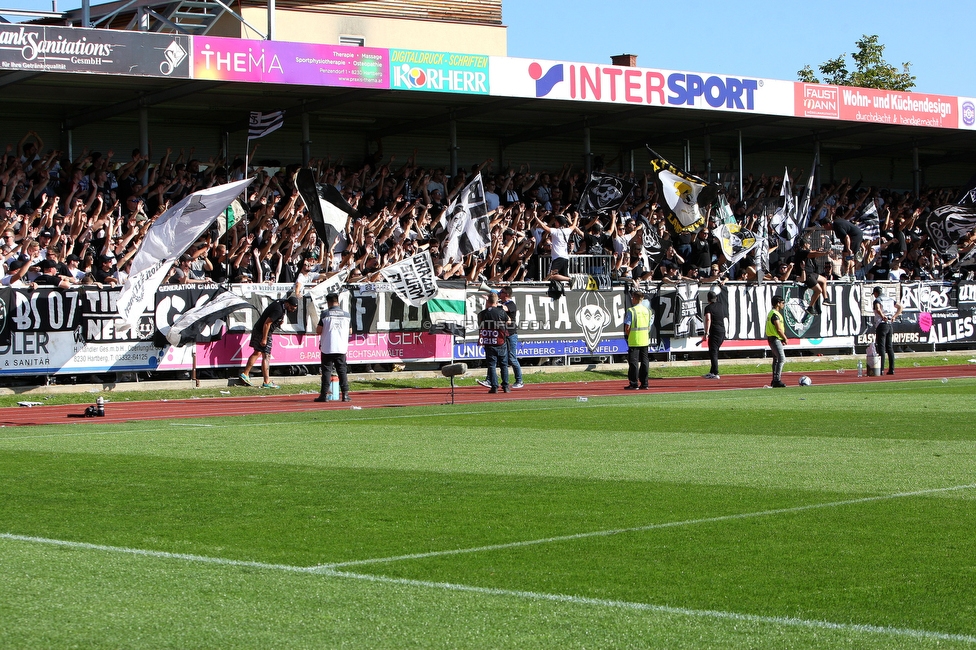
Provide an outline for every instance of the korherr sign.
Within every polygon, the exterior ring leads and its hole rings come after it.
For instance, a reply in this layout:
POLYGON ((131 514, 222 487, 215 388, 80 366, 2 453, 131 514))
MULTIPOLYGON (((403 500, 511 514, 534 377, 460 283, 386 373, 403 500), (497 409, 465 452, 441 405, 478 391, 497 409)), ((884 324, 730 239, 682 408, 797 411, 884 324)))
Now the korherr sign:
POLYGON ((396 89, 488 95, 489 91, 488 72, 489 57, 484 55, 463 54, 410 50, 390 49, 390 66, 391 88, 396 89))

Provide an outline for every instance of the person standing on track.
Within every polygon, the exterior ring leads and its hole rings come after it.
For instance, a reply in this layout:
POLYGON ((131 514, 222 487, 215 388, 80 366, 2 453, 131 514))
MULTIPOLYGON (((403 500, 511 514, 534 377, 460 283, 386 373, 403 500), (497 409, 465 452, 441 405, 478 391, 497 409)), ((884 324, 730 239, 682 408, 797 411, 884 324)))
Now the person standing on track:
POLYGON ((702 377, 708 379, 720 379, 718 363, 719 351, 726 338, 726 321, 728 317, 727 306, 719 300, 721 288, 724 283, 724 279, 719 286, 713 288, 707 295, 707 305, 704 310, 705 321, 704 326, 704 332, 701 343, 707 343, 710 357, 710 371, 702 377))
POLYGON ((249 375, 259 355, 262 357, 261 364, 263 379, 262 388, 277 389, 279 386, 270 380, 269 368, 272 349, 272 332, 281 326, 286 313, 292 313, 298 310, 299 300, 297 296, 292 295, 287 298, 274 300, 263 312, 256 323, 250 339, 250 346, 253 350, 247 361, 246 365, 239 377, 242 382, 250 387, 254 385, 249 375))
POLYGON ((881 360, 881 373, 884 374, 885 357, 888 357, 888 375, 893 375, 895 358, 891 323, 901 315, 902 307, 900 303, 892 299, 882 297, 882 290, 880 286, 876 286, 873 290, 874 299, 873 306, 874 322, 876 326, 876 350, 881 360))
POLYGON ((486 308, 478 314, 479 334, 479 344, 484 347, 487 365, 488 381, 490 385, 488 392, 493 394, 498 392, 498 378, 496 372, 496 368, 501 360, 501 367, 502 389, 505 394, 510 392, 506 342, 507 334, 507 314, 498 304, 499 299, 497 293, 492 292, 487 294, 486 303, 486 308))
MULTIPOLYGON (((514 389, 520 389, 524 387, 522 380, 522 370, 517 356, 518 348, 517 318, 518 310, 516 303, 511 298, 512 294, 510 287, 502 287, 497 292, 499 299, 499 306, 507 315, 507 324, 506 353, 500 361, 502 365, 511 366, 514 372, 515 383, 510 387, 514 389)), ((477 383, 487 388, 491 387, 490 377, 486 376, 484 380, 477 379, 477 383)))
POLYGON ((523 388, 522 370, 518 358, 518 333, 517 328, 518 308, 512 297, 511 289, 506 286, 499 289, 499 305, 507 314, 506 360, 502 363, 511 367, 514 373, 514 383, 511 387, 515 389, 523 388))
POLYGON ((628 383, 625 390, 644 390, 648 389, 650 328, 651 316, 649 308, 643 303, 643 293, 639 290, 635 289, 631 291, 632 307, 626 311, 624 319, 624 334, 628 344, 628 383))
POLYGON ((342 402, 350 402, 346 357, 348 347, 351 315, 340 307, 338 294, 331 293, 326 296, 327 309, 322 311, 316 332, 320 337, 321 367, 321 384, 320 395, 313 400, 317 402, 327 402, 331 386, 331 378, 334 370, 338 377, 342 402))
POLYGON ((785 352, 784 347, 787 341, 784 318, 782 313, 785 302, 783 297, 775 294, 772 298, 772 308, 766 317, 765 332, 769 346, 772 352, 772 379, 771 386, 775 388, 786 387, 781 380, 781 374, 785 359, 785 352))

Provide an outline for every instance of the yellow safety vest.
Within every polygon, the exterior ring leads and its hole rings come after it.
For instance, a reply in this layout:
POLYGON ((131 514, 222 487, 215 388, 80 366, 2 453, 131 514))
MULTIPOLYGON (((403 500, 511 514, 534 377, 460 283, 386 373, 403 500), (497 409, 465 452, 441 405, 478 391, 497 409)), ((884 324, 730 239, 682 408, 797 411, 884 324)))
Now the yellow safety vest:
POLYGON ((647 347, 649 344, 649 336, 651 315, 649 309, 642 304, 637 304, 628 309, 630 316, 630 328, 627 342, 629 347, 647 347))
POLYGON ((780 338, 779 332, 773 322, 774 315, 777 315, 784 324, 783 330, 785 333, 785 321, 783 321, 783 314, 775 309, 771 309, 767 316, 765 326, 765 333, 768 338, 780 338))

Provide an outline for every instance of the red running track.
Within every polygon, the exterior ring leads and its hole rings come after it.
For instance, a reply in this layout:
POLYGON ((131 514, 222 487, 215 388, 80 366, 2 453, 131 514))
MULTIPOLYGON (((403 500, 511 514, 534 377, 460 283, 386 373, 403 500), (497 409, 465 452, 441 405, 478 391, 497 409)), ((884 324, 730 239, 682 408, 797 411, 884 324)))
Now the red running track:
MULTIPOLYGON (((353 403, 332 402, 315 403, 313 394, 280 394, 255 388, 255 396, 128 402, 107 401, 105 418, 80 418, 88 404, 0 408, 0 426, 20 426, 74 423, 110 423, 179 418, 213 417, 334 410, 348 410, 352 407, 371 408, 451 404, 450 387, 359 391, 352 393, 353 403)), ((698 377, 651 379, 649 391, 624 391, 624 380, 605 380, 582 382, 529 384, 508 394, 490 394, 481 386, 458 387, 455 391, 455 404, 466 404, 533 399, 548 399, 621 395, 643 395, 649 393, 672 393, 716 390, 761 388, 769 383, 769 373, 761 375, 728 375, 719 380, 708 380, 698 377)), ((803 373, 810 377, 815 385, 825 385, 976 377, 976 365, 947 366, 897 368, 894 376, 859 378, 850 370, 840 374, 835 371, 787 372, 782 376, 789 390, 800 390, 796 383, 803 373)))

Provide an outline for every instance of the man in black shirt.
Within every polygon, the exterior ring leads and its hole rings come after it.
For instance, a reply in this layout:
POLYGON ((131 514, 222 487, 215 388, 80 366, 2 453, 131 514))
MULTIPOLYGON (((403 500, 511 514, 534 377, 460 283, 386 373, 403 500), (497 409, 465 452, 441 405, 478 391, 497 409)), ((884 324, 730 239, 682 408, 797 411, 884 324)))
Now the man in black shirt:
POLYGON ((702 338, 701 343, 707 343, 710 357, 710 370, 702 378, 711 379, 720 379, 718 364, 718 357, 720 349, 726 338, 726 329, 725 324, 728 317, 727 298, 720 294, 725 281, 721 280, 719 287, 714 287, 719 291, 709 291, 707 298, 708 303, 704 310, 705 324, 705 331, 702 338))
POLYGON ((853 273, 854 265, 854 260, 861 261, 863 253, 861 249, 861 245, 863 240, 863 233, 860 228, 845 218, 839 217, 835 211, 832 227, 834 234, 844 246, 844 257, 845 263, 841 272, 848 275, 853 273))
POLYGON ((269 366, 272 349, 272 332, 282 325, 286 312, 291 313, 296 311, 299 304, 298 296, 292 295, 285 299, 274 300, 264 311, 255 324, 250 341, 250 346, 253 350, 247 361, 246 365, 239 377, 242 382, 249 386, 254 386, 249 375, 259 355, 263 358, 261 363, 263 378, 262 388, 279 388, 270 379, 269 366))
POLYGON ((814 291, 808 303, 806 311, 811 314, 820 313, 822 304, 830 304, 826 302, 827 288, 827 279, 819 273, 815 258, 826 255, 826 251, 812 251, 809 242, 801 239, 794 254, 793 263, 794 269, 799 269, 801 283, 809 289, 814 291))
POLYGON ((34 280, 35 284, 39 286, 62 288, 68 288, 71 284, 67 278, 58 275, 58 264, 55 260, 45 259, 40 262, 39 266, 41 274, 34 280))
POLYGON ((486 301, 486 308, 478 314, 479 334, 479 344, 484 347, 488 371, 489 393, 498 393, 498 380, 496 372, 496 368, 501 360, 502 389, 504 393, 510 392, 506 342, 507 336, 507 325, 508 315, 498 304, 498 294, 492 292, 488 294, 486 301))
POLYGON ((702 228, 691 244, 692 251, 688 261, 690 268, 697 268, 700 276, 704 277, 709 274, 712 261, 712 257, 710 237, 710 231, 706 228, 702 228))
POLYGON ((612 250, 612 238, 603 231, 603 226, 601 222, 597 221, 589 228, 590 232, 585 235, 583 239, 585 246, 585 254, 590 255, 609 255, 612 250))
POLYGON ((97 266, 93 272, 94 281, 100 284, 109 284, 114 285, 119 283, 115 276, 116 269, 114 265, 114 258, 102 255, 97 258, 97 266))

